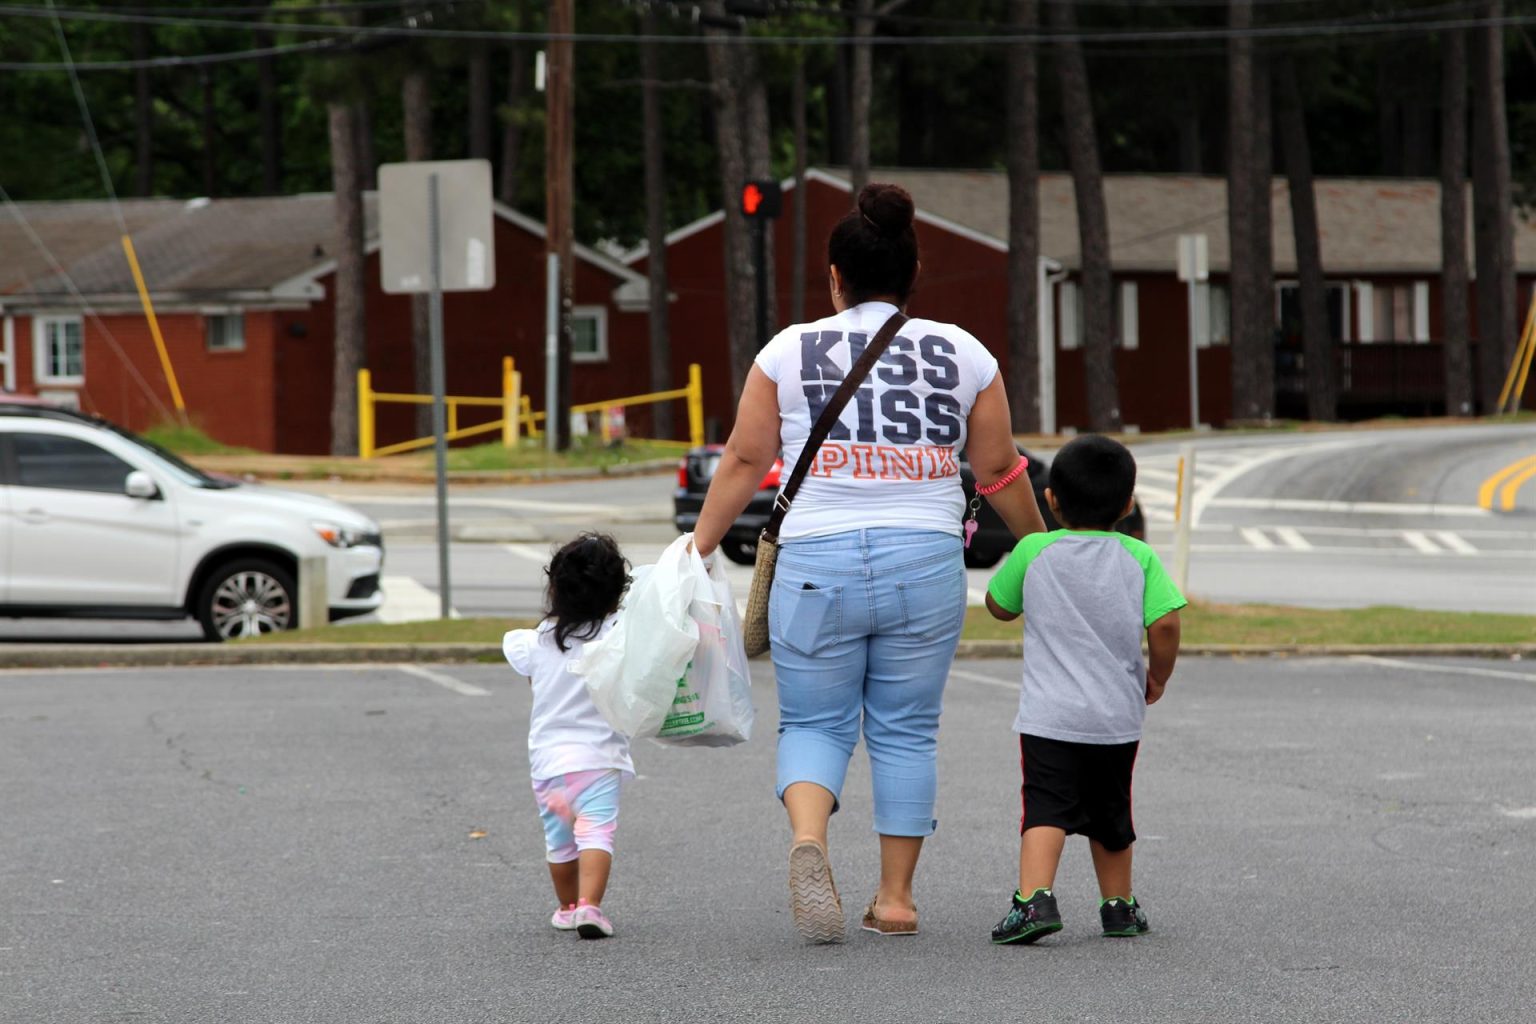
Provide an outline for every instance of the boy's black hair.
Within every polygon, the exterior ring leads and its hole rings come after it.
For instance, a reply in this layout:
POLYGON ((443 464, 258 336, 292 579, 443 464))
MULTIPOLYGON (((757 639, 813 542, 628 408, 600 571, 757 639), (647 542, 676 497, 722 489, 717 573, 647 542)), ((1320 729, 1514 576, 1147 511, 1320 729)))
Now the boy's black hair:
POLYGON ((616 610, 630 582, 629 565, 614 539, 606 534, 584 533, 557 550, 546 568, 546 619, 553 620, 555 644, 560 651, 567 651, 567 640, 587 641, 595 638, 603 622, 616 610))
POLYGON ((1058 505, 1064 523, 1080 529, 1111 529, 1120 518, 1133 494, 1136 480, 1136 463, 1130 451, 1123 444, 1101 435, 1087 434, 1074 438, 1057 453, 1050 466, 1049 484, 1058 505))

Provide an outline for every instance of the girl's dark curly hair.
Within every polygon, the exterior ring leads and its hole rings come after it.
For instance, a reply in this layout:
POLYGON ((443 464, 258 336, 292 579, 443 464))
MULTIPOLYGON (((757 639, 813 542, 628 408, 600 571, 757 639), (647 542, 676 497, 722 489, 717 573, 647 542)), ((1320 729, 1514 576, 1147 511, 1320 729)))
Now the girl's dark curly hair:
POLYGON ((587 641, 595 638, 603 622, 616 611, 630 582, 629 565, 613 538, 605 534, 584 533, 557 550, 546 568, 546 619, 553 621, 556 646, 564 653, 569 640, 587 641))
POLYGON ((864 186, 858 194, 854 209, 845 214, 833 228, 828 241, 828 260, 842 275, 850 304, 858 304, 877 296, 894 296, 904 305, 913 290, 919 262, 918 244, 914 228, 915 207, 911 196, 904 188, 893 184, 872 183, 864 186))

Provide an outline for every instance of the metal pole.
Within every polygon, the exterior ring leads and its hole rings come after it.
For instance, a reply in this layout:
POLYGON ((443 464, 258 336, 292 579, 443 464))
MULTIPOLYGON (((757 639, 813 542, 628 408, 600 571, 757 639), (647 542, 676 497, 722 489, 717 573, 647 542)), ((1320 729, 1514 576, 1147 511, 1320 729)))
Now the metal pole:
POLYGON ((553 456, 558 450, 558 432, 557 428, 558 408, 560 309, 560 258, 558 252, 549 252, 547 256, 546 267, 547 283, 546 316, 546 412, 545 431, 547 451, 553 456))
POLYGON ((1193 444, 1183 444, 1180 448, 1176 494, 1174 569, 1174 580, 1179 589, 1187 595, 1190 548, 1194 516, 1193 499, 1193 482, 1195 470, 1195 449, 1193 444))
POLYGON ((448 619, 451 612, 451 588, 448 541, 449 531, 446 478, 445 367, 443 328, 441 256, 441 234, 438 174, 428 176, 431 268, 431 285, 429 311, 430 333, 430 366, 433 395, 433 425, 435 446, 437 524, 440 618, 448 619))
POLYGON ((769 341, 769 326, 767 317, 768 295, 768 280, 766 264, 766 221, 762 216, 753 219, 754 237, 754 257, 756 277, 757 348, 760 352, 769 341))
POLYGON ((1199 426, 1198 364, 1197 327, 1197 293, 1195 280, 1191 277, 1187 284, 1189 330, 1188 331, 1189 365, 1190 423, 1191 430, 1197 430, 1199 426))
POLYGON ((1047 262, 1042 258, 1037 260, 1037 311, 1038 335, 1037 344, 1039 379, 1040 431, 1045 434, 1054 434, 1057 428, 1056 411, 1054 312, 1047 262))

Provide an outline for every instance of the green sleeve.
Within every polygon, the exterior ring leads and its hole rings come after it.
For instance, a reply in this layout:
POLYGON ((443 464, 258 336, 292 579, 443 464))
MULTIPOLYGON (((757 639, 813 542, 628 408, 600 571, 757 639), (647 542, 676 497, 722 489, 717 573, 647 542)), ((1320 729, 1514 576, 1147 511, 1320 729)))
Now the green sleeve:
POLYGON ((1057 533, 1043 533, 1031 534, 1018 542, 1003 564, 994 574, 989 583, 988 592, 998 606, 1009 613, 1022 613, 1023 584, 1029 565, 1057 533))
POLYGON ((1143 605, 1144 626, 1149 626, 1163 616, 1186 606, 1187 601, 1167 573, 1156 553, 1150 546, 1130 538, 1122 538, 1125 545, 1137 559, 1143 569, 1145 579, 1143 605))

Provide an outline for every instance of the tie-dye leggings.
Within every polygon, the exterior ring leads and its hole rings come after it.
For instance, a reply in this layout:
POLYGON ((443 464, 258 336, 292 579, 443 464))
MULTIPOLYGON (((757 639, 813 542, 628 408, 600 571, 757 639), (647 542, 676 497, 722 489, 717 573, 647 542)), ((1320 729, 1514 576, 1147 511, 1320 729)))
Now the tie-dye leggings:
POLYGON ((601 769, 570 773, 546 779, 534 779, 532 785, 545 834, 548 862, 564 863, 578 859, 581 850, 596 849, 612 853, 618 813, 621 772, 616 769, 601 769))

